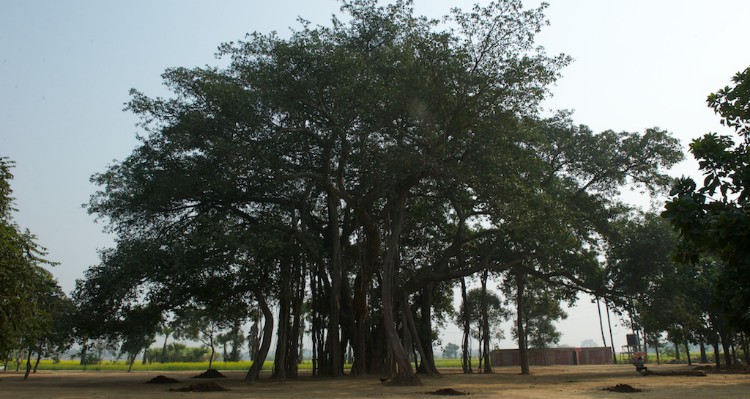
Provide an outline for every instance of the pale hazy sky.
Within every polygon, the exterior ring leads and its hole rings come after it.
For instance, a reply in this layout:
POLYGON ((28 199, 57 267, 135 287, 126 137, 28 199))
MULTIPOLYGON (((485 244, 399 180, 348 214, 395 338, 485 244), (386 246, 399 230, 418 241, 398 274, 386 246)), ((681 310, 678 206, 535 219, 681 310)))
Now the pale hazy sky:
MULTIPOLYGON (((287 33, 299 16, 323 25, 340 6, 336 0, 231 1, 227 0, 132 0, 128 1, 82 0, 0 0, 0 154, 17 162, 12 183, 17 208, 16 223, 37 235, 39 243, 49 250, 48 258, 61 263, 53 270, 64 290, 69 292, 87 267, 98 262, 97 249, 111 246, 112 240, 82 207, 96 188, 88 181, 92 174, 103 171, 114 159, 123 160, 136 145, 136 117, 122 111, 131 87, 150 95, 169 95, 161 84, 161 73, 168 67, 216 65, 215 50, 219 43, 241 39, 248 31, 287 33)), ((553 89, 554 97, 545 104, 547 108, 575 110, 574 120, 600 130, 638 131, 657 126, 671 131, 685 143, 709 131, 721 131, 717 117, 705 106, 705 96, 730 83, 731 76, 750 65, 750 0, 552 0, 546 13, 551 23, 537 38, 549 53, 564 52, 576 59, 553 89)), ((563 343, 578 345, 585 339, 600 341, 595 309, 584 299, 568 320, 560 324, 564 332, 563 343)), ((453 6, 467 8, 476 1, 415 0, 416 11, 436 18, 453 6)), ((673 171, 674 175, 695 174, 695 163, 687 161, 673 171)), ((539 1, 526 1, 527 6, 535 6, 539 1)))

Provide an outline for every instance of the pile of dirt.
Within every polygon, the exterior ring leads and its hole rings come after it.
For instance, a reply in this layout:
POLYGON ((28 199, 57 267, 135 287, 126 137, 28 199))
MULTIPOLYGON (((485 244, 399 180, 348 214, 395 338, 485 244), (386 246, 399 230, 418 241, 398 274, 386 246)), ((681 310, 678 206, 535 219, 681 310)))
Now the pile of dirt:
POLYGON ((617 384, 616 386, 604 388, 603 390, 612 392, 629 393, 642 392, 642 390, 637 388, 635 388, 628 384, 617 384))
POLYGON ((181 388, 173 388, 168 391, 181 392, 209 392, 224 391, 228 391, 229 389, 222 387, 214 382, 208 382, 204 383, 192 384, 190 386, 181 388))
POLYGON ((161 375, 160 375, 148 381, 145 383, 162 384, 166 384, 179 383, 180 381, 161 375))
POLYGON ((427 394, 433 395, 454 396, 460 396, 469 395, 469 393, 465 392, 458 391, 454 389, 450 388, 446 388, 444 389, 440 389, 435 391, 425 392, 427 394))
POLYGON ((221 373, 216 369, 210 369, 200 374, 193 377, 191 378, 227 378, 226 376, 221 373))

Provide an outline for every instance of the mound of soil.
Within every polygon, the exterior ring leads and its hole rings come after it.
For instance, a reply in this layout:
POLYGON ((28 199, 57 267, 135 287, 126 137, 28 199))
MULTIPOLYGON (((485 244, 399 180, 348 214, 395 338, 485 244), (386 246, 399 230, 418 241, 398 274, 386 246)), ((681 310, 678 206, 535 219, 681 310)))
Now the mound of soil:
POLYGON ((192 384, 190 386, 181 388, 173 388, 168 391, 181 392, 209 392, 224 391, 228 391, 229 389, 222 387, 214 382, 208 382, 204 383, 192 384))
POLYGON ((460 396, 469 395, 469 393, 458 391, 454 389, 450 388, 444 388, 446 389, 441 389, 434 391, 426 392, 426 394, 434 395, 453 396, 460 396))
POLYGON ((145 383, 162 384, 166 384, 179 383, 180 381, 161 375, 160 375, 148 381, 145 383))
POLYGON ((216 369, 210 369, 200 374, 193 377, 191 378, 227 378, 226 376, 221 373, 216 369))
POLYGON ((616 386, 604 388, 603 390, 612 392, 629 393, 642 392, 642 390, 637 388, 635 388, 628 384, 617 384, 616 386))

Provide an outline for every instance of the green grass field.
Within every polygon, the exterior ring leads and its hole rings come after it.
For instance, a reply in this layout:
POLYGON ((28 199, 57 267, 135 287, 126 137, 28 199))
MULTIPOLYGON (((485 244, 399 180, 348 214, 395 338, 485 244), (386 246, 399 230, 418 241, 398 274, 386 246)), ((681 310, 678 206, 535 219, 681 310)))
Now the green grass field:
MULTIPOLYGON (((62 360, 56 363, 49 359, 42 359, 37 370, 52 370, 63 371, 67 370, 94 371, 127 371, 128 365, 124 360, 107 361, 100 364, 92 365, 81 365, 79 360, 62 360)), ((133 372, 150 371, 189 371, 191 370, 200 371, 208 369, 208 362, 183 362, 161 363, 151 363, 143 364, 139 360, 134 363, 132 370, 133 372)), ((248 370, 253 363, 250 361, 230 362, 214 361, 211 367, 221 370, 248 370)), ((438 368, 448 368, 461 367, 461 363, 460 359, 437 359, 436 364, 438 368)), ((299 366, 299 370, 309 370, 313 367, 310 360, 302 362, 299 366)), ((273 366, 273 361, 266 361, 263 366, 263 370, 272 370, 273 366)), ((8 366, 8 370, 15 370, 15 365, 12 361, 8 366)), ((25 369, 25 363, 21 365, 21 369, 25 369)), ((349 365, 346 365, 347 370, 349 365)))
MULTIPOLYGON (((38 370, 55 370, 62 371, 66 370, 95 371, 127 371, 128 365, 124 360, 107 361, 96 365, 81 365, 79 360, 62 360, 56 363, 49 359, 43 359, 39 365, 38 370)), ((153 363, 142 364, 140 359, 133 364, 132 372, 161 371, 203 371, 208 369, 208 362, 187 362, 153 363)), ((221 370, 248 370, 253 362, 249 361, 230 362, 214 361, 211 367, 221 370)), ((436 359, 436 367, 441 368, 461 368, 461 359, 436 359)), ((307 360, 298 365, 300 370, 309 370, 313 367, 311 361, 307 360)), ((273 360, 264 362, 263 370, 271 371, 273 367, 273 360)), ((661 363, 668 363, 675 358, 661 355, 661 363)), ((648 363, 656 364, 656 358, 655 354, 649 354, 648 363)), ((12 362, 8 364, 8 370, 15 370, 16 364, 12 362)), ((695 354, 691 354, 693 362, 700 358, 695 354)), ((478 366, 477 360, 473 358, 472 363, 474 367, 478 366)), ((21 369, 25 369, 25 363, 21 365, 21 369)), ((683 356, 682 361, 687 361, 683 356)), ((349 364, 344 367, 349 369, 349 364)))

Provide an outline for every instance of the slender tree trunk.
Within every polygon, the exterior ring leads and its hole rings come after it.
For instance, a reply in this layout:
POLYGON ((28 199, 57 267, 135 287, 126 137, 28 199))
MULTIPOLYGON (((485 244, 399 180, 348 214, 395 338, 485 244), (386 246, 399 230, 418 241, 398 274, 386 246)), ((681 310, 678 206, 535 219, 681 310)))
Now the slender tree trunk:
POLYGON ((311 302, 310 316, 311 320, 311 372, 312 376, 318 376, 318 369, 319 365, 318 360, 319 332, 320 328, 319 313, 319 304, 318 295, 320 285, 315 271, 319 265, 314 261, 309 270, 311 302))
POLYGON ((80 359, 80 365, 85 365, 88 363, 87 360, 87 353, 88 349, 87 342, 83 342, 81 345, 81 350, 80 354, 81 358, 80 359))
POLYGON ((208 369, 211 370, 212 368, 212 364, 215 354, 215 347, 213 333, 209 339, 209 346, 211 350, 211 354, 210 355, 208 369))
POLYGON ((328 341, 327 345, 330 358, 329 362, 328 376, 337 377, 343 375, 343 370, 340 333, 341 289, 343 275, 342 270, 342 261, 341 246, 338 215, 338 200, 332 192, 327 192, 327 198, 328 220, 328 231, 331 248, 330 258, 330 276, 331 280, 330 303, 330 314, 328 326, 328 341))
POLYGON ((484 269, 481 279, 481 285, 482 299, 481 303, 482 321, 482 335, 484 364, 483 373, 493 373, 493 371, 490 359, 490 335, 487 296, 487 282, 489 275, 488 271, 484 269))
POLYGON ((25 354, 25 353, 23 350, 19 350, 16 357, 16 372, 20 371, 21 361, 21 360, 25 354))
POLYGON ((605 347, 607 346, 603 324, 603 320, 601 312, 600 300, 599 297, 596 297, 596 301, 599 321, 601 334, 603 345, 605 347))
POLYGON ((721 344, 723 348, 724 355, 725 361, 725 365, 728 369, 733 365, 731 351, 731 339, 729 334, 725 332, 721 336, 721 344))
POLYGON ((660 365, 660 352, 659 341, 658 337, 654 340, 655 346, 654 344, 655 348, 657 361, 657 365, 660 365))
POLYGON ((36 374, 42 355, 42 349, 40 346, 38 353, 37 351, 37 356, 33 370, 33 372, 32 373, 36 374))
POLYGON ((742 342, 745 361, 745 365, 750 365, 750 345, 748 345, 747 335, 743 332, 741 336, 742 336, 742 342))
POLYGON ((285 256, 280 263, 280 285, 281 291, 279 297, 279 306, 277 334, 277 342, 273 372, 272 377, 280 381, 286 381, 286 369, 285 365, 286 361, 289 332, 290 306, 290 292, 291 288, 290 273, 290 260, 285 256))
POLYGON ((170 331, 166 331, 165 334, 162 350, 160 356, 160 363, 165 363, 167 360, 168 350, 168 346, 167 344, 169 336, 171 333, 170 331))
POLYGON ((718 341, 716 341, 712 343, 712 345, 714 349, 714 354, 716 367, 717 369, 721 367, 721 360, 718 341))
POLYGON ((296 377, 298 373, 298 366, 301 361, 301 355, 302 337, 304 334, 304 322, 302 318, 302 307, 306 286, 304 275, 304 269, 300 259, 295 258, 294 263, 294 297, 292 305, 292 323, 289 334, 289 346, 286 363, 287 367, 286 371, 288 376, 296 377))
POLYGON ((259 290, 255 290, 254 293, 259 304, 264 317, 264 321, 262 341, 257 353, 254 356, 254 360, 245 378, 247 382, 253 382, 258 380, 270 347, 273 330, 273 314, 269 306, 266 301, 264 294, 259 290))
POLYGON ((470 312, 468 308, 467 290, 466 287, 465 278, 461 277, 461 289, 463 309, 463 322, 462 357, 462 365, 464 373, 473 373, 471 362, 471 357, 469 345, 470 333, 470 312))
POLYGON ((687 340, 684 343, 685 347, 685 351, 688 364, 690 367, 692 364, 692 362, 689 349, 689 344, 687 340))
POLYGON ((517 272, 515 276, 516 278, 516 294, 517 316, 517 331, 519 351, 519 357, 522 375, 526 375, 530 374, 530 370, 528 358, 528 352, 526 340, 526 335, 524 323, 524 316, 525 312, 524 301, 525 281, 524 276, 521 272, 517 272))
POLYGON ((26 362, 26 368, 24 376, 24 380, 27 380, 32 368, 31 364, 31 360, 32 352, 30 348, 28 351, 26 362))
POLYGON ((608 302, 605 298, 605 309, 607 314, 607 318, 610 337, 610 341, 612 344, 612 348, 613 364, 617 364, 617 362, 616 351, 614 342, 613 337, 612 325, 610 315, 610 310, 608 304, 608 302))
POLYGON ((354 351, 354 359, 352 367, 352 374, 357 375, 364 375, 368 373, 367 343, 369 316, 368 296, 371 288, 373 272, 380 252, 380 235, 377 225, 371 222, 365 223, 363 221, 362 226, 364 237, 364 255, 360 261, 361 267, 360 274, 356 282, 355 303, 356 310, 355 319, 356 327, 354 351))
POLYGON ((675 360, 678 361, 681 359, 680 351, 679 347, 679 343, 676 341, 673 342, 675 353, 675 360))

